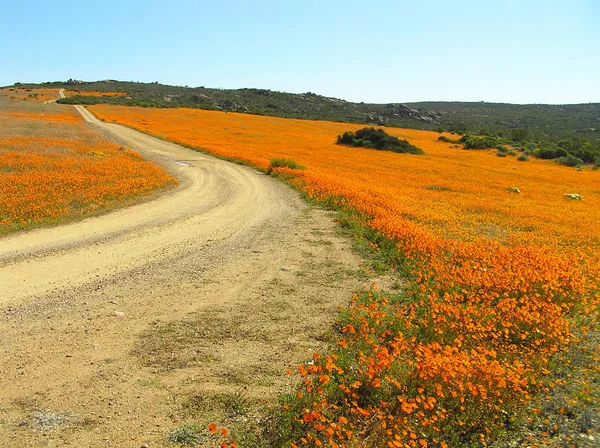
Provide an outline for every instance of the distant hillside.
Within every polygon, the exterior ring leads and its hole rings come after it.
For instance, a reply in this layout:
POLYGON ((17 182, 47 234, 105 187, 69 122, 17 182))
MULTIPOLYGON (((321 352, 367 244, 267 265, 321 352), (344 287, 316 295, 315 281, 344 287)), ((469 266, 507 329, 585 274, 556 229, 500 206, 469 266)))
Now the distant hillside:
POLYGON ((416 128, 429 128, 439 124, 439 118, 436 114, 422 110, 414 110, 400 104, 376 104, 352 103, 339 99, 321 96, 310 92, 302 94, 293 94, 268 90, 248 88, 232 90, 227 90, 201 87, 193 88, 150 83, 124 82, 109 80, 94 82, 81 82, 77 81, 44 83, 40 85, 19 83, 18 87, 28 88, 41 87, 61 87, 74 91, 79 90, 82 96, 68 98, 59 102, 70 104, 83 104, 104 103, 141 106, 146 107, 185 107, 291 118, 337 121, 355 123, 416 128), (127 97, 85 97, 85 91, 106 92, 127 92, 127 97))
POLYGON ((467 132, 477 133, 482 129, 495 133, 519 128, 531 131, 540 137, 566 137, 577 136, 592 141, 600 139, 600 103, 594 103, 570 105, 519 105, 500 103, 470 102, 418 102, 406 104, 410 107, 434 111, 441 116, 441 123, 449 128, 463 123, 467 124, 467 132))
POLYGON ((600 103, 573 105, 518 105, 498 103, 432 102, 375 104, 350 102, 313 93, 295 94, 250 88, 230 90, 200 87, 192 88, 151 83, 126 82, 111 80, 88 82, 70 80, 37 84, 17 84, 11 87, 31 88, 38 87, 60 87, 80 92, 82 96, 75 96, 59 101, 68 104, 82 104, 105 103, 151 107, 184 107, 237 112, 290 118, 327 120, 354 123, 436 130, 453 130, 459 133, 486 133, 508 136, 515 130, 527 131, 530 139, 545 141, 550 140, 571 139, 575 137, 583 138, 595 144, 600 141, 600 103), (85 91, 106 92, 123 92, 128 95, 121 97, 85 97, 85 91))

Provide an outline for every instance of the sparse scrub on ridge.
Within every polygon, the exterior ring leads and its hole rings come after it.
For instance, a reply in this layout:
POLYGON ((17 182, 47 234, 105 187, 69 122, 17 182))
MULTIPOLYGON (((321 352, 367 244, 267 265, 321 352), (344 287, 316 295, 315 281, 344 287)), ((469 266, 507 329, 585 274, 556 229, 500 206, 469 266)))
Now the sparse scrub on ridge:
POLYGON ((511 139, 505 138, 482 129, 479 136, 465 134, 459 139, 452 139, 442 135, 438 137, 439 141, 449 143, 462 144, 464 149, 498 149, 496 155, 501 157, 518 155, 517 161, 528 161, 530 156, 542 159, 551 159, 562 165, 573 167, 580 167, 594 164, 600 156, 600 144, 595 145, 584 139, 576 137, 570 140, 550 141, 528 140, 533 137, 531 133, 518 129, 511 133, 511 139))
POLYGON ((81 96, 90 97, 126 97, 128 93, 124 92, 117 92, 105 91, 103 92, 91 91, 69 90, 64 91, 67 98, 76 96, 83 97, 81 96))
POLYGON ((390 151, 398 153, 423 154, 422 150, 412 145, 406 140, 401 140, 395 136, 387 134, 384 130, 371 127, 365 127, 354 132, 348 131, 337 137, 336 143, 340 145, 355 147, 361 147, 386 151, 390 151))

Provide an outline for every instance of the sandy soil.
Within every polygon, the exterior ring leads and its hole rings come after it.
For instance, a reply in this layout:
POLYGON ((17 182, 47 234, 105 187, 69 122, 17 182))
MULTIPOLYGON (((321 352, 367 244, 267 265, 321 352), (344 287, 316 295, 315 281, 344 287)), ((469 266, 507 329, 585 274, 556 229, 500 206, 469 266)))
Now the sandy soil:
POLYGON ((231 414, 231 399, 243 401, 245 407, 253 409, 292 387, 284 370, 307 359, 327 342, 338 306, 348 301, 353 290, 360 286, 361 260, 351 252, 349 241, 337 235, 332 218, 325 212, 307 206, 294 191, 265 175, 142 134, 124 127, 100 122, 82 107, 76 106, 93 127, 160 164, 180 179, 180 187, 149 202, 72 224, 0 238, 0 446, 95 447, 147 447, 170 446, 164 435, 186 422, 252 418, 252 412, 231 414))

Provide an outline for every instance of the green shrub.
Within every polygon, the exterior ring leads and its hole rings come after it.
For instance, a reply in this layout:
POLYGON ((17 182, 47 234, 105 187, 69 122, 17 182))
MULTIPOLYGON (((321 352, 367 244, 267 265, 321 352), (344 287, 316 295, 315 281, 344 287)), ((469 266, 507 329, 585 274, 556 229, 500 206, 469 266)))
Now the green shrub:
POLYGON ((567 154, 566 156, 557 158, 556 160, 559 164, 571 167, 579 167, 583 164, 582 160, 576 157, 571 154, 567 154))
POLYGON ((390 151, 400 153, 423 154, 422 150, 412 145, 406 140, 400 140, 398 137, 390 135, 381 129, 376 129, 372 127, 366 127, 354 132, 347 132, 337 137, 336 144, 353 147, 363 147, 372 149, 390 151))
POLYGON ((195 423, 191 423, 178 428, 173 429, 167 433, 166 437, 169 442, 178 444, 182 446, 195 446, 200 443, 205 441, 206 437, 203 433, 203 431, 199 425, 195 423))
POLYGON ((472 135, 467 134, 462 137, 459 142, 462 143, 465 149, 484 149, 495 148, 499 146, 499 142, 497 138, 490 136, 479 137, 472 135))
POLYGON ((460 123, 454 125, 450 127, 450 131, 459 135, 463 135, 467 133, 468 127, 469 126, 465 123, 460 123))
POLYGON ((520 161, 529 161, 529 157, 525 154, 522 154, 515 160, 520 161))
POLYGON ((336 143, 342 145, 353 146, 354 144, 355 134, 352 132, 346 132, 339 136, 338 135, 337 139, 336 143))
POLYGON ((501 157, 506 157, 507 155, 507 153, 499 150, 496 152, 496 156, 501 157))
POLYGON ((270 174, 276 168, 283 168, 283 167, 292 169, 297 170, 304 170, 307 168, 299 164, 292 159, 282 158, 275 158, 270 160, 270 164, 266 174, 270 174))
POLYGON ((527 130, 523 129, 513 129, 511 132, 511 136, 512 140, 517 141, 522 141, 526 140, 531 137, 531 133, 527 130))
POLYGON ((441 141, 449 143, 460 143, 460 139, 451 139, 443 135, 438 137, 438 140, 441 141))

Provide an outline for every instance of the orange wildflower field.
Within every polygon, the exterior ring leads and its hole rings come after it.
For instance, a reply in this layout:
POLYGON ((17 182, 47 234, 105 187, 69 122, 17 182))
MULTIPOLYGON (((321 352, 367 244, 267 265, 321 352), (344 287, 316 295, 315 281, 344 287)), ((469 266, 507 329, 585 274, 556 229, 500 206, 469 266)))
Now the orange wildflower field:
MULTIPOLYGON (((400 292, 381 292, 374 288, 357 293, 349 307, 342 311, 341 335, 332 353, 315 354, 311 362, 299 367, 303 387, 286 402, 284 423, 279 441, 290 446, 301 445, 418 447, 485 446, 511 425, 531 400, 554 385, 547 379, 562 354, 589 331, 597 331, 600 276, 600 171, 569 169, 547 161, 518 162, 514 157, 497 158, 492 151, 466 151, 437 140, 438 132, 391 128, 385 130, 424 150, 426 155, 408 155, 335 145, 336 136, 363 126, 329 122, 296 120, 188 109, 151 109, 98 105, 88 108, 102 120, 123 124, 159 137, 265 169, 273 158, 290 158, 307 169, 274 168, 277 172, 314 200, 344 211, 341 223, 355 232, 366 227, 370 245, 396 267, 405 280, 400 292), (581 194, 583 201, 567 200, 569 193, 581 194)), ((597 344, 590 355, 599 361, 597 344)), ((598 379, 598 367, 587 373, 598 379)), ((592 397, 581 396, 582 405, 592 397)))
POLYGON ((83 96, 102 97, 124 97, 128 94, 124 92, 104 92, 90 91, 70 90, 70 89, 65 91, 66 97, 79 95, 83 96))
POLYGON ((15 101, 20 101, 27 100, 44 102, 47 101, 59 99, 58 89, 35 89, 13 88, 6 88, 4 89, 0 89, 0 101, 4 100, 15 101))
POLYGON ((24 104, 20 101, 0 98, 0 235, 13 231, 26 229, 79 216, 83 216, 122 204, 126 200, 175 183, 162 169, 143 159, 135 152, 122 148, 89 129, 79 114, 70 106, 28 102, 24 104))

